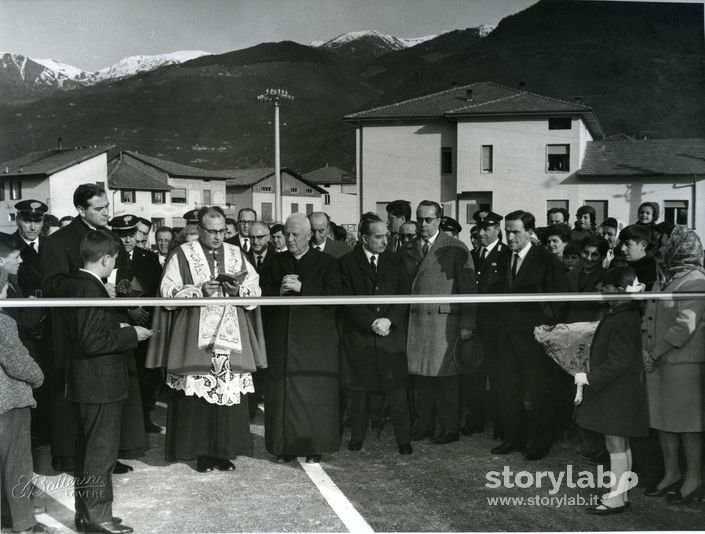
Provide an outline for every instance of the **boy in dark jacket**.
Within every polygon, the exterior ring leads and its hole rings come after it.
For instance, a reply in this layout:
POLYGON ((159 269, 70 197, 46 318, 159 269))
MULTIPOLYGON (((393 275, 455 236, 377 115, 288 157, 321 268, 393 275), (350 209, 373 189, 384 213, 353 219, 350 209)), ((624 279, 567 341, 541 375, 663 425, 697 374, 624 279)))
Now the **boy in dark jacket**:
MULTIPOLYGON (((76 525, 79 531, 125 534, 133 531, 112 515, 112 490, 111 475, 117 460, 123 402, 127 398, 128 378, 126 351, 136 348, 138 342, 149 338, 152 332, 146 328, 121 324, 114 308, 85 307, 67 309, 71 359, 67 372, 68 396, 74 406, 78 428, 75 494, 76 525)), ((119 245, 112 235, 103 230, 87 232, 81 243, 80 253, 84 266, 67 284, 67 295, 79 298, 109 298, 108 293, 101 280, 108 277, 114 268, 119 245)))

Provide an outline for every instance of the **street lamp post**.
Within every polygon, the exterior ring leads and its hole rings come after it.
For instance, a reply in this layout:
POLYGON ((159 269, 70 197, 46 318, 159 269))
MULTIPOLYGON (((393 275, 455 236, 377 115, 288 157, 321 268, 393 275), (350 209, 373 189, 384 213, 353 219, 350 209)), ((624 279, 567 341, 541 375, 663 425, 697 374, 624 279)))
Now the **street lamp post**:
POLYGON ((273 216, 274 221, 283 221, 282 186, 280 164, 280 143, 279 120, 279 104, 281 100, 294 100, 293 96, 289 94, 287 90, 267 88, 265 92, 257 97, 257 100, 261 102, 274 102, 275 150, 275 212, 273 216))

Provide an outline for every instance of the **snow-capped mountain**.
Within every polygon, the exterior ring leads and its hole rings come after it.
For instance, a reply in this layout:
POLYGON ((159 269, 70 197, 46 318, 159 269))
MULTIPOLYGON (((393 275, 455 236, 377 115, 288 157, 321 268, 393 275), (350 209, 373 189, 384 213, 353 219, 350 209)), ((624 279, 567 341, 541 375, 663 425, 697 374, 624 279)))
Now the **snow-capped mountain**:
POLYGON ((102 69, 93 74, 93 79, 90 83, 96 83, 101 81, 118 79, 128 77, 138 73, 150 71, 168 65, 178 64, 206 55, 210 55, 210 52, 200 51, 178 51, 173 53, 154 55, 142 55, 132 56, 124 58, 112 66, 102 69))
MULTIPOLYGON (((445 33, 411 38, 402 38, 386 34, 373 30, 364 30, 345 33, 327 41, 313 41, 310 46, 325 48, 342 55, 357 57, 376 57, 383 54, 412 47, 433 39, 445 33)), ((495 26, 486 24, 476 28, 478 35, 484 37, 494 30, 495 26)))
POLYGON ((77 67, 57 61, 53 59, 42 59, 32 58, 33 61, 45 67, 50 71, 62 77, 69 79, 80 79, 86 77, 89 73, 77 67))

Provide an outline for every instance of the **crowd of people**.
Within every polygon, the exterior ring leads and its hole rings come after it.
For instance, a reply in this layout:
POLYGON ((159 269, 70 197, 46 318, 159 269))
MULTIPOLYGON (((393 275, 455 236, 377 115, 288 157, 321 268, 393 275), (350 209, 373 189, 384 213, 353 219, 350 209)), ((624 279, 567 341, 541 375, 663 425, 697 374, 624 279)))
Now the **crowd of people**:
MULTIPOLYGON (((84 183, 73 193, 77 215, 49 236, 47 206, 33 199, 17 203, 17 233, 0 235, 0 296, 13 298, 232 297, 232 304, 182 307, 9 308, 0 314, 0 458, 5 499, 13 531, 48 531, 35 520, 29 494, 12 494, 13 483, 32 472, 32 449, 50 443, 54 469, 75 474, 76 526, 80 531, 124 534, 133 530, 112 514, 112 476, 133 469, 117 459, 139 458, 147 448, 146 433, 163 431, 150 417, 159 396, 168 400, 165 451, 167 461, 191 461, 198 472, 235 470, 234 457, 253 454, 249 423, 264 402, 265 447, 278 463, 303 457, 312 464, 339 450, 345 426, 350 426, 349 451, 362 450, 367 432, 391 421, 399 455, 413 454, 413 443, 424 439, 441 446, 491 428, 498 443, 489 453, 502 456, 521 451, 528 462, 546 457, 556 440, 576 439, 581 453, 593 461, 607 460, 616 476, 636 470, 648 480, 647 495, 684 503, 702 497, 702 433, 705 429, 705 299, 651 300, 645 307, 633 300, 602 302, 436 303, 350 305, 242 306, 237 298, 335 296, 449 295, 659 291, 705 291, 702 244, 694 230, 658 221, 658 204, 644 203, 636 223, 626 226, 611 217, 597 224, 594 208, 579 207, 573 229, 566 209, 549 209, 546 227, 538 227, 534 215, 519 209, 502 216, 485 208, 475 213, 470 248, 458 238, 463 228, 432 200, 419 202, 413 218, 411 202, 400 200, 388 203, 386 220, 371 212, 361 217, 355 242, 323 212, 291 215, 283 224, 267 225, 252 208, 242 208, 233 221, 217 205, 187 212, 184 229, 155 228, 156 251, 147 250, 152 223, 131 213, 110 218, 107 196, 100 186, 84 183), (559 369, 533 335, 536 326, 599 321, 592 343, 590 370, 572 376, 559 369), (660 469, 648 461, 654 447, 649 430, 656 430, 663 461, 660 469), (585 388, 584 402, 574 411, 572 404, 575 384, 585 388), (678 453, 683 446, 686 472, 681 472, 678 453)), ((627 492, 614 491, 589 512, 602 515, 622 512, 628 507, 627 492)))

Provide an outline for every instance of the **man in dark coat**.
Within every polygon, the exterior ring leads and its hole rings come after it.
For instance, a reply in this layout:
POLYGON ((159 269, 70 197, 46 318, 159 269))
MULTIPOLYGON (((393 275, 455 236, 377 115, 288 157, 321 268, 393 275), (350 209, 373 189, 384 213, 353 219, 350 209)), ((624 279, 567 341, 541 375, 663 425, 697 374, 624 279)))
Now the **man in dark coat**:
MULTIPOLYGON (((408 375, 406 353, 406 323, 407 305, 384 305, 376 304, 367 306, 342 306, 340 327, 342 358, 341 364, 342 386, 351 390, 350 401, 351 438, 348 446, 349 450, 360 450, 369 424, 369 397, 371 392, 382 392, 386 397, 400 454, 411 454, 411 424, 406 389, 408 385, 408 375)), ((387 245, 387 229, 385 223, 376 216, 376 220, 366 217, 360 224, 361 245, 339 259, 343 292, 347 295, 386 295, 409 294, 409 280, 400 257, 391 252, 385 252, 387 245)))
POLYGON ((310 245, 315 250, 323 252, 332 256, 337 259, 349 252, 349 248, 342 242, 329 238, 330 218, 325 212, 314 212, 308 216, 311 228, 312 236, 310 245))
MULTIPOLYGON (((534 338, 533 331, 535 326, 563 322, 567 308, 563 303, 551 302, 532 303, 518 303, 506 306, 502 310, 503 320, 500 326, 500 397, 504 442, 492 450, 493 454, 508 454, 514 450, 526 448, 525 455, 528 460, 536 460, 548 455, 554 437, 555 413, 556 409, 552 378, 556 370, 553 361, 547 357, 541 346, 534 338), (525 413, 524 400, 527 393, 533 409, 525 413)), ((508 266, 506 282, 509 293, 563 293, 568 291, 569 285, 565 271, 560 261, 546 249, 533 245, 530 238, 535 225, 535 217, 530 213, 519 210, 505 216, 505 229, 508 246, 513 252, 508 266)))
MULTIPOLYGON (((434 444, 445 444, 459 440, 459 408, 460 404, 459 371, 454 358, 455 347, 460 340, 470 339, 475 325, 476 306, 472 304, 431 304, 411 304, 408 330, 407 351, 410 374, 414 375, 417 421, 412 440, 431 438, 434 444), (440 428, 439 434, 435 435, 437 415, 440 428)), ((471 255, 465 244, 439 230, 441 213, 440 204, 425 199, 419 205, 416 212, 420 235, 405 246, 401 253, 405 268, 411 278, 411 295, 435 295, 472 294, 477 292, 471 255)))
MULTIPOLYGON (((112 515, 113 494, 111 476, 117 461, 123 403, 128 397, 128 370, 125 352, 136 348, 138 342, 149 338, 152 332, 140 326, 122 328, 118 312, 114 309, 82 307, 63 310, 67 315, 67 346, 70 350, 67 365, 67 389, 69 398, 72 402, 78 429, 76 444, 76 486, 75 496, 76 526, 79 531, 100 532, 108 534, 126 534, 132 532, 131 528, 124 525, 112 515)), ((79 298, 108 298, 108 293, 101 280, 113 270, 120 246, 111 234, 104 230, 89 230, 80 244, 80 255, 86 266, 65 282, 66 293, 79 298)))
MULTIPOLYGON (((477 332, 483 346, 484 360, 482 367, 471 374, 461 375, 462 399, 467 412, 465 422, 461 429, 461 434, 468 435, 484 430, 486 407, 486 400, 489 400, 489 413, 492 421, 495 438, 501 436, 501 419, 499 413, 499 326, 502 321, 503 305, 492 303, 478 304, 477 323, 477 332), (489 379, 489 397, 486 392, 486 380, 489 379)), ((506 292, 506 272, 511 252, 507 245, 502 243, 500 224, 504 217, 490 211, 477 223, 480 247, 471 251, 473 262, 476 268, 476 279, 478 292, 482 294, 497 294, 506 292)))
MULTIPOLYGON (((43 297, 62 298, 73 296, 67 291, 66 282, 84 266, 80 256, 80 243, 89 230, 107 227, 109 215, 107 195, 102 187, 94 183, 80 184, 74 193, 73 200, 79 215, 67 225, 48 237, 40 252, 42 271, 43 297)), ((51 445, 54 468, 61 471, 70 471, 74 469, 74 447, 76 431, 70 405, 64 394, 65 364, 72 348, 67 345, 66 333, 71 325, 67 325, 64 310, 55 307, 50 315, 50 327, 53 344, 53 372, 49 375, 54 410, 51 445)), ((140 456, 148 444, 141 418, 133 421, 135 414, 123 409, 123 431, 120 435, 120 451, 131 451, 129 457, 140 456)), ((130 388, 131 405, 141 406, 138 386, 135 379, 135 387, 130 388)), ((104 283, 110 297, 115 297, 115 283, 104 283)), ((133 470, 129 466, 117 462, 117 473, 133 470)))
MULTIPOLYGON (((117 287, 116 291, 118 297, 157 297, 162 269, 156 253, 138 246, 138 240, 143 233, 139 229, 144 220, 133 215, 126 214, 115 217, 109 221, 109 226, 122 242, 121 263, 118 267, 116 277, 117 287)), ((145 369, 145 360, 148 347, 148 342, 138 344, 135 354, 136 371, 140 390, 142 413, 146 432, 160 433, 162 429, 151 421, 150 413, 153 409, 156 402, 157 391, 163 380, 161 369, 145 369)), ((152 308, 140 307, 125 310, 131 324, 147 327, 151 324, 152 308)))
MULTIPOLYGON (((268 451, 278 456, 278 461, 290 461, 297 456, 307 456, 307 462, 319 462, 322 454, 337 451, 340 443, 339 422, 339 347, 334 306, 274 306, 267 310, 265 318, 265 334, 269 366, 267 376, 265 423, 265 444, 268 451)), ((295 213, 286 220, 285 231, 288 251, 275 255, 273 263, 263 272, 263 296, 332 296, 342 294, 338 264, 332 256, 310 249, 311 228, 308 219, 302 214, 295 213)))
POLYGON ((257 220, 257 212, 251 208, 243 208, 239 210, 237 223, 238 233, 233 237, 226 239, 225 243, 234 245, 240 248, 243 252, 248 253, 251 249, 251 242, 249 238, 249 226, 257 220))

